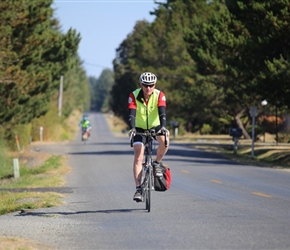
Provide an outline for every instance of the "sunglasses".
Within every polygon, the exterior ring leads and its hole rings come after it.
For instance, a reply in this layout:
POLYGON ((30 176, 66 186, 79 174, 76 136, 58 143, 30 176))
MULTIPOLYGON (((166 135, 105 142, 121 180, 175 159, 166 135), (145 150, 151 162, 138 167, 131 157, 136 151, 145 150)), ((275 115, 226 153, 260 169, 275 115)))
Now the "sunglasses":
POLYGON ((151 85, 148 85, 142 84, 143 87, 148 88, 146 87, 152 88, 156 85, 155 84, 151 85))

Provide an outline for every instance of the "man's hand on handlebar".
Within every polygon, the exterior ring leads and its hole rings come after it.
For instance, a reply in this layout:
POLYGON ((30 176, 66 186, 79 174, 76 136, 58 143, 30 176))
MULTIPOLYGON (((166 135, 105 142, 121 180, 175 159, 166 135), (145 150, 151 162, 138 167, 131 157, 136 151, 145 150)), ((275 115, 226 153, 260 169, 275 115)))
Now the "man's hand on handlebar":
POLYGON ((164 140, 165 147, 168 147, 169 131, 164 127, 161 127, 161 128, 157 133, 156 135, 164 135, 165 137, 165 142, 164 140))
POLYGON ((161 127, 161 129, 155 134, 160 135, 158 134, 162 135, 165 135, 168 131, 165 127, 161 127))
POLYGON ((129 134, 130 138, 135 136, 136 134, 136 128, 132 128, 129 132, 129 134))
POLYGON ((133 144, 132 146, 133 143, 133 138, 136 134, 136 130, 137 129, 133 128, 129 131, 129 135, 131 146, 132 148, 133 144))

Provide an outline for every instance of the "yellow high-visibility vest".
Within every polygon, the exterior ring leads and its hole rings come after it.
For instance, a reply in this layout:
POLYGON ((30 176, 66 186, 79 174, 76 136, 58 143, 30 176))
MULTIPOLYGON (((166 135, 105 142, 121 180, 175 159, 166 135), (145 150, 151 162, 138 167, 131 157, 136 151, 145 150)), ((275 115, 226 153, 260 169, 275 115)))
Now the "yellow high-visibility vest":
POLYGON ((152 94, 150 95, 148 103, 147 102, 147 106, 144 99, 140 100, 140 97, 138 100, 138 96, 141 90, 141 88, 134 90, 133 94, 135 98, 137 107, 136 108, 136 118, 135 123, 136 127, 144 129, 149 129, 157 126, 161 124, 160 123, 158 111, 158 100, 160 92, 159 90, 155 89, 154 90, 152 94))

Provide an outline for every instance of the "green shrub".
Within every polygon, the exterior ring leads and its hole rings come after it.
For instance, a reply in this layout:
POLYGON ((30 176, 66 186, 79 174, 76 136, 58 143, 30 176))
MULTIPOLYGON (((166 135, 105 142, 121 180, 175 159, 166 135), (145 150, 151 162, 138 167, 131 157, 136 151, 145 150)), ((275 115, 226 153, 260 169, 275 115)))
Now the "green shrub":
POLYGON ((6 144, 6 147, 11 150, 18 150, 22 149, 31 142, 31 124, 19 124, 17 125, 9 125, 11 126, 5 128, 5 136, 2 137, 6 144))
POLYGON ((32 131, 31 135, 33 141, 38 141, 41 139, 40 136, 40 127, 44 128, 43 129, 42 139, 46 141, 51 140, 55 133, 58 129, 61 119, 58 115, 58 113, 57 108, 53 107, 45 114, 45 115, 35 119, 32 122, 32 131))
MULTIPOLYGON (((16 138, 17 135, 18 139, 20 148, 23 147, 24 147, 30 143, 31 139, 31 127, 32 127, 30 123, 28 124, 24 124, 16 125, 13 129, 13 131, 16 138)), ((18 150, 18 147, 16 143, 17 142, 15 138, 15 144, 18 150)))
POLYGON ((79 112, 72 112, 70 119, 66 120, 65 117, 59 117, 58 114, 57 108, 51 108, 46 115, 40 117, 32 121, 32 126, 31 135, 32 141, 40 141, 40 127, 44 128, 43 129, 42 137, 43 141, 57 141, 70 140, 74 136, 75 132, 72 125, 78 128, 79 116, 79 112))
POLYGON ((208 124, 203 124, 203 125, 200 132, 201 132, 202 135, 209 134, 212 132, 212 127, 208 124))
POLYGON ((0 179, 7 178, 7 177, 11 177, 13 173, 12 163, 12 159, 6 156, 5 153, 6 149, 3 141, 1 138, 0 143, 0 179))

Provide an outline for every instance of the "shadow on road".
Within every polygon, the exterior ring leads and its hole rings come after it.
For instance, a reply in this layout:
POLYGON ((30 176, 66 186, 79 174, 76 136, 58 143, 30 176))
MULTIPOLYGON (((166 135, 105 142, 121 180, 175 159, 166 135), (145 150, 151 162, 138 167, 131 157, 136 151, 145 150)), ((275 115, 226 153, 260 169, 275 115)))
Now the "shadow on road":
POLYGON ((83 214, 93 214, 102 213, 107 214, 126 213, 130 213, 138 211, 142 211, 142 210, 147 212, 147 210, 143 209, 139 208, 141 209, 121 209, 103 210, 94 210, 90 211, 86 210, 84 211, 66 212, 38 212, 34 210, 26 210, 24 209, 19 212, 21 213, 14 215, 17 216, 41 216, 48 217, 58 215, 63 215, 65 216, 83 214))
POLYGON ((219 164, 226 165, 224 164, 231 165, 241 165, 238 163, 230 160, 218 153, 212 152, 208 152, 192 148, 187 145, 184 145, 181 147, 178 145, 181 148, 175 149, 177 148, 169 148, 165 158, 166 162, 172 161, 173 162, 177 161, 186 162, 191 162, 203 164, 219 164))
POLYGON ((197 157, 201 160, 195 159, 176 159, 168 157, 167 156, 164 160, 164 161, 169 162, 181 162, 196 163, 195 167, 199 167, 201 166, 196 164, 201 164, 204 166, 210 165, 210 166, 214 165, 218 166, 229 165, 244 165, 241 163, 239 163, 225 159, 213 159, 213 158, 206 160, 205 157, 203 161, 201 157, 197 157))
POLYGON ((127 150, 123 151, 115 150, 110 150, 106 151, 99 151, 83 152, 73 152, 67 153, 70 155, 131 155, 133 154, 133 150, 127 150))
POLYGON ((69 144, 71 145, 66 145, 70 147, 75 146, 90 146, 95 145, 93 146, 100 145, 127 145, 129 148, 130 146, 129 140, 128 142, 113 142, 115 141, 111 142, 97 142, 87 141, 85 145, 84 142, 80 141, 80 142, 69 144))

